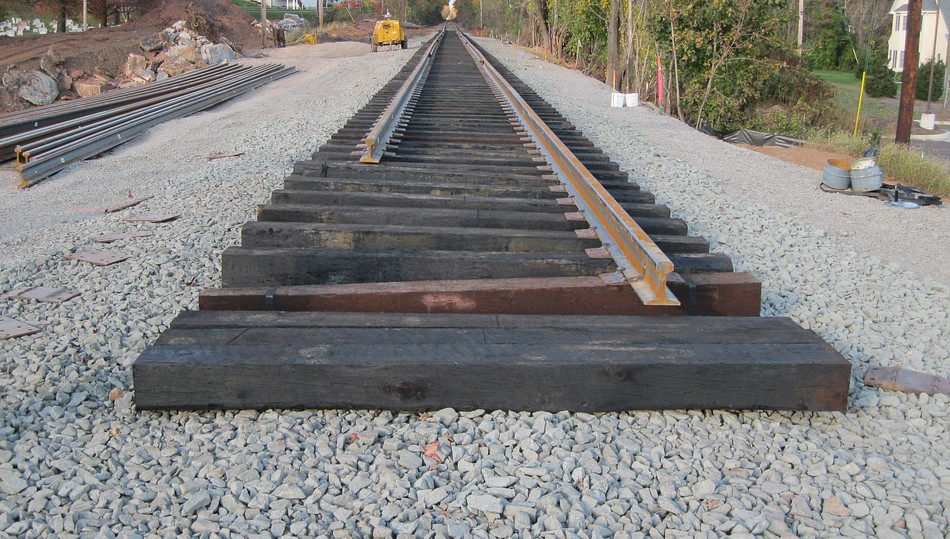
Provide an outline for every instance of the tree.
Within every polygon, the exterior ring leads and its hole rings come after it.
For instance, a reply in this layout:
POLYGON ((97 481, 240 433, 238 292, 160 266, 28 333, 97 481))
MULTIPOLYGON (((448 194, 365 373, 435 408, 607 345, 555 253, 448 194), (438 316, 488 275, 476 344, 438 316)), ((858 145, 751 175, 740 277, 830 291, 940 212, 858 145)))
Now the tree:
MULTIPOLYGON (((930 79, 931 66, 934 64, 931 58, 927 63, 921 65, 918 70, 916 90, 916 99, 926 101, 928 98, 930 79)), ((940 59, 934 67, 932 98, 935 101, 941 100, 943 93, 943 86, 945 70, 945 63, 940 59)))
POLYGON ((547 10, 545 0, 533 0, 535 11, 536 23, 542 38, 542 46, 547 50, 551 50, 551 37, 547 22, 547 10))
POLYGON ((13 0, 14 7, 18 7, 22 9, 32 8, 38 13, 51 15, 57 19, 57 31, 61 33, 66 33, 66 18, 81 14, 81 0, 13 0))
POLYGON ((618 25, 620 0, 609 0, 607 48, 608 59, 607 68, 607 79, 613 90, 617 90, 617 73, 619 65, 619 32, 618 25))
POLYGON ((888 39, 891 19, 889 12, 892 6, 892 0, 838 0, 840 4, 840 10, 848 19, 850 31, 854 37, 855 47, 859 51, 868 47, 873 43, 888 39))
POLYGON ((814 10, 810 12, 811 16, 804 48, 804 53, 809 67, 823 69, 838 69, 845 68, 850 69, 854 64, 848 26, 851 23, 835 2, 824 0, 817 5, 814 10))
POLYGON ((894 97, 897 90, 897 83, 895 82, 897 74, 888 67, 887 59, 883 51, 877 50, 871 50, 866 52, 861 62, 856 71, 856 75, 859 79, 866 68, 865 93, 871 97, 894 97))
POLYGON ((786 45, 781 39, 786 13, 782 0, 667 0, 666 11, 660 11, 654 19, 653 32, 658 42, 676 44, 674 57, 680 82, 676 85, 681 94, 680 110, 691 124, 698 125, 709 119, 720 126, 734 124, 746 115, 746 111, 760 93, 762 84, 781 68, 781 64, 770 59, 786 45))

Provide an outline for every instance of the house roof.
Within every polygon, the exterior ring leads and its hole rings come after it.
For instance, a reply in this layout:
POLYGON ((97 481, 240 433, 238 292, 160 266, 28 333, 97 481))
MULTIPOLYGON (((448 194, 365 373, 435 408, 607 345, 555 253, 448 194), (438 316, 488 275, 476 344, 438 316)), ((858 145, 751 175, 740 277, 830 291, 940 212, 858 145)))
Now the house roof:
MULTIPOLYGON (((931 13, 936 11, 938 6, 937 0, 922 0, 922 13, 931 13)), ((950 0, 939 0, 939 7, 945 21, 950 21, 950 0)), ((890 14, 905 14, 908 10, 908 4, 899 0, 894 2, 894 7, 890 12, 890 14)))

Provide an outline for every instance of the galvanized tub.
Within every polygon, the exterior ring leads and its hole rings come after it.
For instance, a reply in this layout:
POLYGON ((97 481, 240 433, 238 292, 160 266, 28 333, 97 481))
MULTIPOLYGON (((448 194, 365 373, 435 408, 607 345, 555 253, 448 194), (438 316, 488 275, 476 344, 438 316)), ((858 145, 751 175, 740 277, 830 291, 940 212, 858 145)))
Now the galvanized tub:
POLYGON ((882 186, 883 182, 883 170, 876 166, 860 170, 854 170, 850 171, 851 181, 851 187, 853 191, 867 192, 879 190, 882 186))
POLYGON ((829 159, 826 164, 822 178, 822 182, 829 187, 833 189, 847 189, 851 181, 851 173, 850 168, 851 164, 845 161, 837 159, 829 159))

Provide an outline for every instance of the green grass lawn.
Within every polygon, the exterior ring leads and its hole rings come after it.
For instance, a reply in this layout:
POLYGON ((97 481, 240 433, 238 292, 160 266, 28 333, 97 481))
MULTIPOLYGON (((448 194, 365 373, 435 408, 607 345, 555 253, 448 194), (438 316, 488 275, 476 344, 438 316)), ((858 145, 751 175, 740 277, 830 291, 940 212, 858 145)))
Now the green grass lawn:
MULTIPOLYGON (((855 77, 853 72, 816 70, 811 73, 832 84, 835 90, 837 103, 844 111, 848 112, 853 119, 857 109, 860 93, 861 80, 855 77)), ((878 118, 890 120, 896 119, 898 108, 898 100, 894 98, 870 98, 865 94, 861 113, 864 118, 878 118)))

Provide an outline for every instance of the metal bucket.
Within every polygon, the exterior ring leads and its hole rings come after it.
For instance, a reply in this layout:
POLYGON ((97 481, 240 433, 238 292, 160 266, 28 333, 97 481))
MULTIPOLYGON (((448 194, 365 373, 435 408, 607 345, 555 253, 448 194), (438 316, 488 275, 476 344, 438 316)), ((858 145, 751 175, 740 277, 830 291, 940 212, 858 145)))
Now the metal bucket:
POLYGON ((846 189, 850 186, 851 178, 850 163, 837 159, 829 159, 826 164, 822 178, 822 182, 829 187, 833 189, 846 189))
POLYGON ((851 170, 851 187, 853 191, 867 192, 879 190, 882 186, 883 182, 883 172, 879 167, 875 166, 867 169, 857 170, 851 170))

